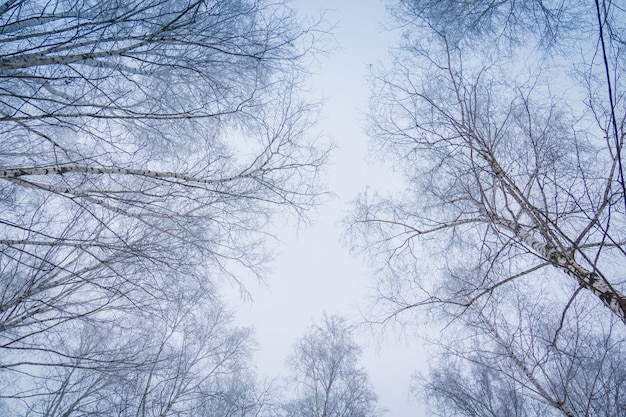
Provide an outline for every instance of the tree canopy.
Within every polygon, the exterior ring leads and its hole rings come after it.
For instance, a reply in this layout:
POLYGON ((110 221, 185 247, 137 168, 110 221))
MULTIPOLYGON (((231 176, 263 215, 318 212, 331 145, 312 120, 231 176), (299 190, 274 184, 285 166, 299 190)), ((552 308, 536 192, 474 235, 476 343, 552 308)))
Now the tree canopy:
POLYGON ((232 327, 218 296, 218 283, 228 278, 239 283, 246 274, 260 276, 268 255, 266 226, 276 211, 302 216, 322 192, 316 177, 328 150, 307 133, 316 119, 317 105, 303 99, 298 90, 323 31, 319 24, 302 22, 285 3, 260 0, 197 1, 193 0, 70 1, 9 0, 0 4, 0 290, 0 398, 11 412, 21 415, 105 415, 115 408, 115 415, 212 415, 218 405, 205 402, 232 386, 234 398, 246 399, 252 386, 246 386, 244 365, 249 342, 247 331, 232 327), (137 381, 133 389, 127 389, 129 380, 137 381))
POLYGON ((462 403, 462 398, 486 401, 485 391, 495 398, 505 388, 508 398, 528 398, 527 404, 507 413, 493 402, 491 411, 498 415, 534 415, 541 406, 561 415, 619 415, 623 410, 623 358, 626 315, 625 189, 621 155, 624 138, 624 23, 626 16, 619 4, 609 1, 588 2, 403 0, 391 3, 392 14, 404 32, 400 45, 391 52, 392 64, 374 69, 370 129, 373 146, 403 172, 408 187, 400 196, 364 194, 357 202, 350 229, 353 244, 368 255, 377 271, 379 320, 414 313, 418 321, 440 322, 443 330, 440 364, 451 359, 475 370, 476 375, 468 377, 462 367, 443 370, 434 365, 429 378, 418 384, 445 406, 440 415, 474 415, 475 404, 462 403), (445 388, 452 381, 458 381, 459 390, 445 388))

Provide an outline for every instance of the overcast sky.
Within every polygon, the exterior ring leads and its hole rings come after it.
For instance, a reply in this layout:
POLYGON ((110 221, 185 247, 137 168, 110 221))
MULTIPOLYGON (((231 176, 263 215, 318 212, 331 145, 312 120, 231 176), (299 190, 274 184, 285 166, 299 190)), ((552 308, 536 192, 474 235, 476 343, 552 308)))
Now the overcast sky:
MULTIPOLYGON (((325 9, 328 20, 337 24, 333 32, 339 47, 326 58, 322 58, 311 83, 314 95, 326 99, 321 122, 318 127, 320 133, 331 138, 337 147, 326 172, 330 191, 336 195, 314 213, 315 223, 306 228, 278 230, 278 234, 283 243, 281 252, 273 264, 267 288, 249 286, 254 302, 239 306, 239 317, 244 324, 254 326, 260 347, 256 360, 261 374, 270 377, 286 376, 285 360, 296 342, 313 320, 317 320, 326 312, 330 314, 338 313, 352 320, 359 320, 359 308, 366 307, 367 288, 373 283, 370 273, 361 260, 352 256, 339 240, 343 231, 340 221, 350 207, 349 203, 368 186, 374 189, 387 189, 399 186, 391 171, 367 159, 367 137, 365 133, 364 118, 369 92, 367 81, 368 66, 384 59, 397 34, 382 30, 386 12, 383 0, 295 0, 294 5, 305 15, 316 16, 325 9)), ((359 341, 366 346, 363 362, 379 397, 379 405, 389 410, 388 417, 417 417, 424 415, 417 403, 407 401, 411 375, 425 362, 419 343, 402 343, 391 335, 383 342, 363 334, 359 341)))

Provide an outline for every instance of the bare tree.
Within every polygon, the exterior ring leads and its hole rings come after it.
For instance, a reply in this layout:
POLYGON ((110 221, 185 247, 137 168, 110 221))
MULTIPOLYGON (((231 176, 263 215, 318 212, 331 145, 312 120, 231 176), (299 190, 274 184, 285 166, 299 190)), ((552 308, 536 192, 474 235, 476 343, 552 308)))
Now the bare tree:
POLYGON ((498 58, 490 65, 465 56, 462 43, 451 43, 445 33, 431 27, 430 35, 419 32, 420 39, 408 38, 406 46, 397 51, 394 69, 376 76, 375 112, 372 118, 372 133, 382 148, 399 157, 408 179, 407 191, 401 200, 364 197, 359 203, 353 229, 357 237, 362 231, 366 240, 354 240, 357 245, 368 246, 389 261, 407 266, 415 260, 414 244, 419 241, 433 244, 445 260, 454 288, 422 288, 427 296, 424 302, 449 302, 465 307, 511 282, 552 267, 573 278, 575 283, 593 295, 623 321, 626 316, 626 300, 620 271, 624 261, 624 207, 618 171, 618 156, 611 145, 612 112, 601 113, 595 97, 587 96, 588 107, 584 108, 578 99, 596 91, 590 84, 598 80, 585 73, 587 84, 581 86, 578 79, 554 81, 552 69, 540 66, 528 75, 514 68, 526 57, 498 58), (470 269, 473 282, 463 282, 456 269, 470 269), (561 85, 567 89, 559 96, 552 91, 561 85), (434 290, 448 290, 447 294, 441 292, 428 296, 434 290))
POLYGON ((377 415, 381 412, 376 408, 376 396, 368 381, 367 375, 358 365, 360 347, 354 342, 351 330, 344 319, 338 316, 325 316, 322 324, 310 326, 303 338, 296 345, 294 354, 289 360, 296 385, 296 398, 285 405, 286 415, 296 417, 365 417, 377 415))
POLYGON ((516 386, 514 381, 490 367, 482 367, 469 363, 452 361, 448 357, 446 366, 433 369, 427 377, 421 376, 417 377, 419 386, 418 393, 424 395, 431 406, 433 415, 442 416, 487 416, 520 417, 541 415, 545 416, 560 415, 552 413, 548 406, 540 402, 533 402, 532 397, 516 386))
POLYGON ((626 383, 625 343, 623 325, 617 318, 607 323, 602 320, 602 312, 575 299, 569 307, 572 312, 562 319, 551 312, 551 304, 543 304, 517 293, 519 305, 517 317, 488 314, 488 309, 476 310, 472 308, 452 325, 443 340, 442 351, 434 361, 428 374, 417 376, 415 390, 419 397, 428 399, 436 415, 483 416, 594 416, 617 417, 626 412, 626 398, 623 393, 626 383), (597 323, 590 327, 586 322, 597 323))
MULTIPOLYGON (((250 365, 251 330, 233 327, 232 317, 216 299, 211 304, 178 312, 173 305, 162 317, 146 316, 121 331, 120 326, 83 326, 67 344, 63 352, 45 349, 12 355, 44 369, 27 375, 14 374, 12 384, 4 388, 1 395, 15 415, 50 416, 111 416, 183 416, 252 415, 264 406, 263 393, 257 389, 255 378, 250 365), (217 410, 231 410, 228 414, 217 410)), ((20 369, 27 369, 22 362, 20 369)))
MULTIPOLYGON (((392 53, 393 67, 380 69, 373 77, 371 132, 376 148, 405 173, 406 191, 400 196, 363 195, 351 223, 352 243, 372 257, 379 273, 378 298, 386 320, 411 311, 419 322, 443 321, 445 331, 444 346, 465 348, 453 354, 465 368, 477 369, 478 376, 467 376, 466 370, 445 372, 437 364, 426 387, 451 404, 466 394, 481 400, 475 406, 488 416, 484 393, 511 387, 510 395, 530 399, 514 412, 535 414, 535 404, 561 415, 614 415, 624 408, 624 396, 600 397, 593 380, 615 394, 623 391, 623 343, 626 312, 625 200, 620 154, 624 138, 623 45, 620 40, 625 14, 614 2, 574 2, 551 4, 547 2, 508 2, 400 1, 394 11, 405 31, 402 45, 392 53), (465 391, 442 389, 458 376, 459 386, 470 377, 465 391), (505 384, 484 385, 495 378, 509 381, 505 384)), ((456 408, 457 415, 476 415, 466 409, 456 408)), ((506 411, 494 404, 495 416, 506 411)))
MULTIPOLYGON (((217 282, 227 276, 238 281, 245 275, 260 274, 268 255, 265 227, 276 211, 301 216, 322 192, 315 179, 328 151, 306 133, 316 116, 317 105, 302 100, 297 92, 308 61, 318 47, 319 23, 304 26, 284 2, 250 0, 206 1, 178 0, 84 1, 80 0, 32 1, 9 0, 0 5, 0 304, 0 391, 14 398, 28 398, 28 386, 43 378, 36 395, 64 384, 86 390, 74 395, 87 398, 102 384, 110 387, 107 366, 117 370, 151 366, 150 358, 137 354, 142 345, 147 353, 164 344, 140 332, 167 333, 172 321, 155 319, 214 302, 217 282), (110 337, 120 341, 99 346, 93 342, 110 337), (15 379, 26 379, 25 385, 12 385, 15 379)), ((169 355, 169 364, 192 365, 187 355, 204 355, 200 346, 169 355)))

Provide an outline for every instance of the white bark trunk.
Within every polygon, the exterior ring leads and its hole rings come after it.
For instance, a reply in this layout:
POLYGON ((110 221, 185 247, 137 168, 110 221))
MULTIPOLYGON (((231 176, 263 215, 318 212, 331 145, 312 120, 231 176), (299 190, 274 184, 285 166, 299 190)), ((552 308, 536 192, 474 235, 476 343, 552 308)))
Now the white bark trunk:
POLYGON ((219 184, 252 176, 249 174, 243 174, 215 179, 200 178, 174 172, 145 170, 124 168, 100 168, 84 166, 58 166, 47 168, 27 168, 4 169, 0 170, 0 178, 16 178, 28 175, 58 175, 66 173, 106 174, 129 175, 141 176, 155 178, 165 178, 182 180, 186 182, 206 184, 219 184))
POLYGON ((581 286, 589 290, 594 294, 614 313, 624 321, 626 322, 626 297, 614 288, 606 279, 595 272, 587 269, 578 263, 574 258, 563 253, 556 248, 552 247, 537 239, 530 233, 520 228, 507 223, 503 219, 496 222, 512 231, 524 244, 530 248, 538 255, 547 260, 556 267, 562 270, 567 274, 578 281, 581 286))

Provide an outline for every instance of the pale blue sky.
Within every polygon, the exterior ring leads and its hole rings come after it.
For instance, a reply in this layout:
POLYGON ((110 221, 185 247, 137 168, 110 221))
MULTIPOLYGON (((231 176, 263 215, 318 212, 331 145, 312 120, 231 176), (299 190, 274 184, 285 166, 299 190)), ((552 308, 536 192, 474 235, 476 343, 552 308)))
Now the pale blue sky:
MULTIPOLYGON (((319 208, 313 216, 316 220, 313 225, 296 230, 291 226, 276 232, 284 244, 281 253, 273 264, 267 288, 249 286, 254 302, 240 307, 239 315, 243 323, 254 326, 260 347, 256 360, 260 373, 270 377, 286 376, 285 360, 292 350, 293 345, 312 321, 321 317, 324 312, 341 314, 351 319, 358 319, 360 310, 366 307, 367 288, 373 283, 369 271, 360 259, 353 257, 339 241, 343 230, 339 222, 350 207, 348 203, 367 187, 386 190, 400 185, 390 169, 379 166, 367 158, 368 141, 365 131, 364 115, 367 108, 369 89, 367 81, 368 66, 384 59, 397 34, 384 31, 382 25, 386 15, 384 0, 298 0, 293 3, 305 15, 316 16, 325 9, 328 20, 336 24, 333 33, 337 42, 337 49, 321 60, 311 83, 312 95, 326 99, 321 121, 318 127, 320 133, 331 138, 337 147, 326 170, 327 184, 335 197, 319 208)), ((360 342, 367 345, 362 361, 379 396, 379 405, 389 410, 387 417, 418 417, 423 414, 419 406, 407 400, 411 374, 423 366, 425 357, 418 343, 410 344, 400 343, 391 335, 384 344, 363 334, 360 342)))

